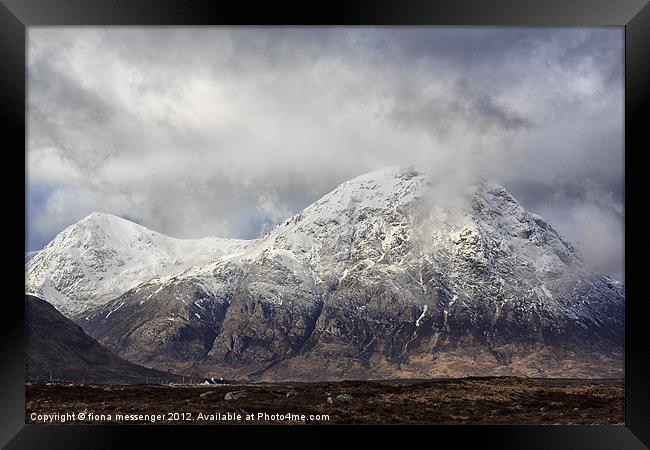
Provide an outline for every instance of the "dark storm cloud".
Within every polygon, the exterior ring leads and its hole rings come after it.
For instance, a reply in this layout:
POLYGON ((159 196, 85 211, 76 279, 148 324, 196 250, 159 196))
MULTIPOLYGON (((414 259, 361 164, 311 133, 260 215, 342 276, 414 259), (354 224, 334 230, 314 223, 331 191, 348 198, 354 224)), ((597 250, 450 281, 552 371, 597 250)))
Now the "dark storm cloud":
POLYGON ((418 164, 446 183, 440 195, 449 196, 462 185, 487 177, 505 185, 527 208, 547 216, 597 268, 623 278, 623 29, 473 28, 452 27, 432 28, 291 28, 129 27, 125 28, 30 28, 28 40, 28 178, 37 189, 38 200, 30 203, 30 247, 39 248, 61 228, 98 209, 129 217, 151 228, 182 238, 210 235, 254 237, 352 177, 384 166, 418 164))
POLYGON ((390 119, 403 127, 410 128, 416 127, 431 134, 436 138, 443 139, 453 133, 454 125, 461 123, 471 123, 474 131, 484 133, 493 127, 500 130, 509 131, 532 126, 531 121, 501 104, 493 97, 472 86, 466 78, 461 78, 443 95, 438 94, 433 96, 423 95, 421 88, 407 87, 400 91, 399 99, 389 114, 390 119))

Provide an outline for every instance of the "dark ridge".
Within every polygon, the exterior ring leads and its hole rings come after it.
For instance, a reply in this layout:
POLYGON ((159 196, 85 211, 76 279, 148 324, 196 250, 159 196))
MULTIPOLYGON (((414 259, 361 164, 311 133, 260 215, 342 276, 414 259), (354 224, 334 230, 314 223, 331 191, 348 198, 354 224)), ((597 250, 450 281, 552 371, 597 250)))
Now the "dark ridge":
POLYGON ((127 361, 113 354, 84 332, 81 327, 65 317, 49 303, 37 297, 26 295, 26 339, 27 347, 26 380, 43 380, 82 381, 104 383, 123 383, 134 384, 177 380, 179 376, 153 369, 149 369, 127 361))

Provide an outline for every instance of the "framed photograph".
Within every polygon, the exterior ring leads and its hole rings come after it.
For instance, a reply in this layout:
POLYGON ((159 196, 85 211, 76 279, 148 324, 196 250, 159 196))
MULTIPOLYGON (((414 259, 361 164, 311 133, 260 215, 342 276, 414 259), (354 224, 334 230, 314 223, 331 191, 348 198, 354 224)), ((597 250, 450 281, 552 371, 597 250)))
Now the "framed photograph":
POLYGON ((2 444, 9 448, 117 448, 144 438, 150 446, 167 429, 162 445, 186 442, 189 435, 206 438, 298 433, 306 439, 336 431, 443 435, 457 443, 502 448, 646 448, 650 439, 648 341, 637 265, 630 262, 644 240, 638 183, 646 135, 650 6, 644 1, 606 5, 596 2, 529 4, 518 2, 360 2, 302 10, 267 6, 260 10, 225 2, 54 2, 2 0, 3 110, 10 149, 24 148, 24 187, 24 228, 24 303, 19 292, 5 300, 2 444))

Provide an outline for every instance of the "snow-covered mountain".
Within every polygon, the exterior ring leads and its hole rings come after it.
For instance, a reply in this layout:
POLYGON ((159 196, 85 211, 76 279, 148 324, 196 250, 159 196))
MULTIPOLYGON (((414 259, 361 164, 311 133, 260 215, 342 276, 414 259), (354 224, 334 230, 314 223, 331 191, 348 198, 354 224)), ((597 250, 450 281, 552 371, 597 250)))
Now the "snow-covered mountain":
POLYGON ((416 170, 392 168, 351 179, 255 241, 209 239, 197 241, 176 241, 112 216, 92 216, 64 231, 28 264, 28 282, 99 341, 124 358, 165 370, 218 372, 232 376, 273 379, 374 378, 512 374, 546 376, 608 376, 622 373, 622 349, 624 286, 606 275, 590 274, 577 251, 542 218, 526 211, 500 186, 484 182, 451 202, 439 200, 435 182, 416 170))
POLYGON ((245 241, 219 238, 189 239, 175 239, 113 215, 102 213, 93 213, 62 231, 42 250, 26 262, 26 291, 45 299, 67 316, 73 318, 87 310, 101 305, 155 276, 177 273, 191 266, 208 263, 225 254, 230 254, 247 245, 245 241))

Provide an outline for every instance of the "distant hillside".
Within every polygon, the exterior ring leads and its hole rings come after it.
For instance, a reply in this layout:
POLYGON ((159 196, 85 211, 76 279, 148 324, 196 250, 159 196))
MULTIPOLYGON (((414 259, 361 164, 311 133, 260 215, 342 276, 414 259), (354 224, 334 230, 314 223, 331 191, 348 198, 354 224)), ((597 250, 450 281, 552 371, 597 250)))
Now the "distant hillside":
POLYGON ((48 378, 51 371, 53 378, 69 381, 79 381, 84 380, 99 382, 144 383, 147 378, 177 379, 176 375, 147 368, 126 361, 110 352, 93 339, 84 333, 82 329, 60 313, 50 304, 34 296, 26 295, 27 356, 26 379, 31 380, 48 378))

